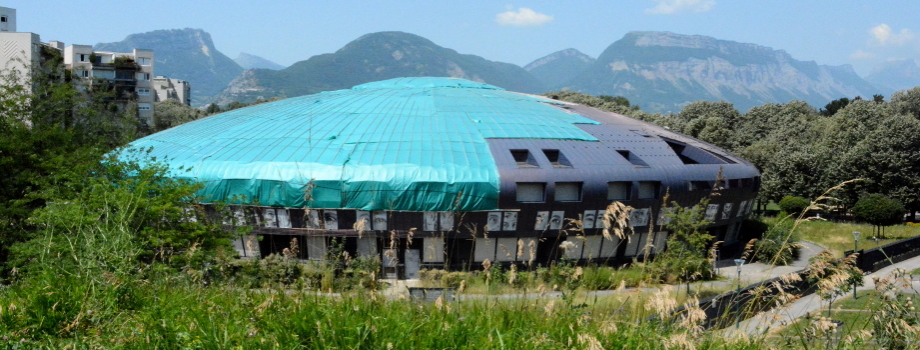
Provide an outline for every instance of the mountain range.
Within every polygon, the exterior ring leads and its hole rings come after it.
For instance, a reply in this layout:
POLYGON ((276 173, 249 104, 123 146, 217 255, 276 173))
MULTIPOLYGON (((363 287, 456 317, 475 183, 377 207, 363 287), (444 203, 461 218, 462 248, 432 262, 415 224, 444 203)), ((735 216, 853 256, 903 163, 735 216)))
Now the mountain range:
POLYGON ((323 91, 349 88, 363 83, 400 77, 441 76, 457 77, 491 84, 515 91, 534 93, 545 92, 545 87, 525 70, 513 64, 489 61, 478 56, 460 54, 453 50, 438 46, 429 40, 413 34, 398 32, 379 32, 365 35, 349 43, 334 53, 318 55, 296 63, 287 68, 276 71, 261 69, 251 70, 234 80, 225 91, 211 99, 212 103, 224 104, 234 101, 250 102, 260 97, 291 97, 316 93, 323 91))
POLYGON ((873 74, 868 81, 858 76, 850 66, 829 66, 810 61, 798 61, 782 50, 696 35, 684 35, 667 32, 631 32, 612 44, 596 59, 574 49, 558 51, 521 67, 451 50, 414 34, 399 32, 384 32, 365 34, 332 53, 317 55, 285 68, 258 56, 243 53, 234 61, 214 48, 210 35, 199 28, 176 30, 163 30, 131 35, 121 42, 95 45, 98 50, 129 51, 133 48, 155 49, 155 73, 189 81, 192 85, 194 106, 215 103, 223 105, 233 101, 249 102, 262 98, 291 97, 344 88, 368 82, 406 76, 441 76, 458 77, 491 84, 510 90, 528 93, 569 90, 596 95, 624 96, 648 112, 677 112, 685 105, 696 100, 729 101, 742 111, 764 103, 803 100, 818 108, 837 98, 891 93, 896 89, 920 85, 920 69, 914 61, 899 63, 873 74), (915 75, 897 73, 914 68, 915 75))

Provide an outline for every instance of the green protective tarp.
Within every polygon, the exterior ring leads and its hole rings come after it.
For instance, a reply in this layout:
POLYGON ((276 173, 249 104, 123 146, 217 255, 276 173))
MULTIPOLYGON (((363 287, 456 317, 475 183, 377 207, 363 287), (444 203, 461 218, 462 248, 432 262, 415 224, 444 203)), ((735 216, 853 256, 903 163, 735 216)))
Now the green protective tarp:
POLYGON ((199 192, 204 201, 223 201, 268 206, 418 211, 475 210, 497 210, 499 175, 486 138, 526 138, 598 141, 573 124, 599 124, 594 121, 552 106, 554 101, 535 96, 509 92, 490 85, 452 78, 400 78, 360 85, 353 88, 293 98, 226 112, 181 125, 135 141, 128 148, 152 148, 151 155, 166 162, 171 169, 192 169, 175 172, 175 176, 201 181, 205 187, 199 192))

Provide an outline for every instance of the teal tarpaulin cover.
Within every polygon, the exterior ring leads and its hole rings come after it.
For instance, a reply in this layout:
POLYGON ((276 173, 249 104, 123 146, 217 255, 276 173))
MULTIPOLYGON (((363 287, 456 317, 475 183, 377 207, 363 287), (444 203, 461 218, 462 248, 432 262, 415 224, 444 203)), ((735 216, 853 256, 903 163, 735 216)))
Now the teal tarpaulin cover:
POLYGON ((287 99, 221 113, 172 128, 134 141, 128 148, 152 148, 151 155, 176 170, 175 176, 201 181, 205 187, 199 193, 205 202, 245 198, 237 203, 267 206, 415 211, 480 210, 498 209, 499 175, 486 138, 556 139, 598 141, 573 124, 599 124, 594 121, 552 106, 556 102, 541 97, 510 92, 487 84, 452 78, 400 78, 356 86, 352 88, 287 99))

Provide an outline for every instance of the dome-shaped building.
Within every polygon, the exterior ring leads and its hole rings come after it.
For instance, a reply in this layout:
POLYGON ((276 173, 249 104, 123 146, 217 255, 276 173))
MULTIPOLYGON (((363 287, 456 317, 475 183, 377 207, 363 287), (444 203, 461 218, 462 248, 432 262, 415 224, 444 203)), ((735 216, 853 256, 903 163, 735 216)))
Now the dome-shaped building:
POLYGON ((264 237, 257 243, 262 255, 282 250, 296 237, 303 259, 323 259, 332 243, 356 256, 381 256, 387 274, 413 279, 420 268, 475 268, 484 262, 541 264, 561 258, 622 263, 663 248, 667 236, 661 206, 664 195, 681 206, 692 206, 711 193, 715 184, 723 188, 706 209, 711 231, 720 241, 735 242, 741 220, 749 213, 759 184, 759 173, 752 164, 719 148, 651 124, 601 110, 542 97, 506 91, 490 85, 452 78, 400 78, 238 109, 191 122, 135 141, 131 147, 152 147, 151 155, 168 161, 177 175, 203 182, 202 201, 231 203, 236 218, 255 226, 253 233, 264 237), (629 213, 630 234, 624 239, 602 237, 604 211, 613 200, 634 208, 629 213))

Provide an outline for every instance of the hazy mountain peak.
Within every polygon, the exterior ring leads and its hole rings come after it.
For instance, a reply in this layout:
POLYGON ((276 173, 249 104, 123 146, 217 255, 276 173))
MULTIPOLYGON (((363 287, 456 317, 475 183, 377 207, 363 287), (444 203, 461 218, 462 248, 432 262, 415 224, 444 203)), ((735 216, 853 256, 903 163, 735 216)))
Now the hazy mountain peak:
POLYGON ((572 78, 578 75, 593 64, 595 59, 573 48, 558 51, 538 59, 523 67, 547 87, 554 88, 563 84, 572 78))
POLYGON ((233 60, 238 64, 245 69, 263 69, 280 70, 285 68, 285 67, 272 61, 266 59, 259 56, 241 52, 237 58, 233 60))

